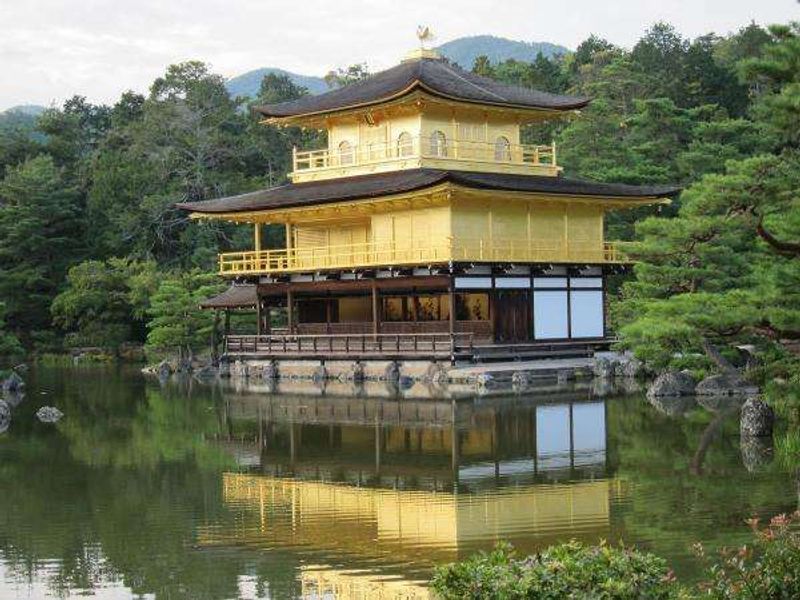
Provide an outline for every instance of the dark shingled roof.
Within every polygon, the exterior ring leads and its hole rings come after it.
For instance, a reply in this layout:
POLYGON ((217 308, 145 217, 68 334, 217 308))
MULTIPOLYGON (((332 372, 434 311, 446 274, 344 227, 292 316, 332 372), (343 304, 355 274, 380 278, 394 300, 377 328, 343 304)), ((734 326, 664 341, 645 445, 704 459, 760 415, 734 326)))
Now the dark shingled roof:
POLYGON ((430 169, 420 168, 383 173, 284 185, 230 197, 197 202, 179 203, 176 207, 198 213, 215 213, 236 212, 304 206, 351 200, 366 199, 419 190, 447 182, 470 188, 503 191, 530 192, 557 195, 575 195, 614 198, 667 197, 678 193, 681 189, 673 186, 636 186, 621 184, 603 183, 560 177, 486 173, 430 169))
POLYGON ((200 304, 201 309, 217 309, 240 308, 255 308, 257 303, 257 294, 255 285, 241 284, 233 284, 228 289, 216 296, 207 299, 200 304))
POLYGON ((267 117, 287 117, 328 112, 375 104, 422 89, 434 95, 472 103, 534 109, 565 110, 580 109, 590 102, 589 98, 551 94, 518 86, 507 85, 464 70, 441 59, 423 58, 416 60, 409 60, 389 69, 370 76, 366 79, 323 94, 305 96, 292 101, 255 107, 255 111, 267 117))

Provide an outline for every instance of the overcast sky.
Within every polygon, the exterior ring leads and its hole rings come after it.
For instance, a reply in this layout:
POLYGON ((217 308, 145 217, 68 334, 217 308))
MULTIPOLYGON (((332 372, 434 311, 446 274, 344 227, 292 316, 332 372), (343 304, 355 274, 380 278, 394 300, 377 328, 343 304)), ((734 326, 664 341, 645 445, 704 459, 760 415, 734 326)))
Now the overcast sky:
POLYGON ((712 31, 723 35, 753 21, 763 24, 800 19, 800 4, 795 0, 306 0, 295 1, 255 0, 0 0, 0 110, 19 104, 53 104, 79 93, 96 102, 113 102, 126 88, 142 92, 169 64, 190 59, 206 60, 216 72, 228 78, 259 67, 272 66, 310 75, 322 75, 332 68, 366 61, 373 71, 390 66, 416 45, 416 24, 427 24, 435 31, 437 44, 467 35, 492 34, 523 41, 549 41, 573 48, 592 32, 623 46, 631 46, 649 25, 661 19, 673 23, 686 36, 692 37, 712 31))

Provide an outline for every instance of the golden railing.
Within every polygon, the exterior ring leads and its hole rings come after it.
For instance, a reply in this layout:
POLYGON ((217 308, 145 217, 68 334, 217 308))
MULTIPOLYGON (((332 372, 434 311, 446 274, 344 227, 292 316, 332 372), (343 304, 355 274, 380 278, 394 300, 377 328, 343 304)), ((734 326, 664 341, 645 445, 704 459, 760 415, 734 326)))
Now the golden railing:
POLYGON ((512 240, 456 239, 448 238, 422 246, 413 246, 401 241, 374 241, 354 244, 225 253, 219 256, 219 271, 223 275, 261 274, 377 266, 396 266, 441 263, 452 261, 574 263, 606 264, 626 262, 618 243, 590 241, 551 242, 532 240, 512 240))
POLYGON ((530 145, 436 138, 428 136, 409 137, 389 143, 378 143, 355 145, 340 148, 303 151, 293 150, 293 172, 300 172, 332 168, 341 168, 417 158, 448 159, 498 164, 507 164, 556 167, 556 148, 554 143, 550 145, 530 145))

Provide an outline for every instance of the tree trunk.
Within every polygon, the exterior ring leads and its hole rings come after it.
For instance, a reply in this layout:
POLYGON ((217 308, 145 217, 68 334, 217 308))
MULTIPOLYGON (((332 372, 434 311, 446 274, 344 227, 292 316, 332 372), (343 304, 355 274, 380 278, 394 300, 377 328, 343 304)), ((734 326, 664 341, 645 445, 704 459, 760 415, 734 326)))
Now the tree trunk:
POLYGON ((701 345, 707 357, 718 367, 725 373, 739 377, 741 375, 734 365, 727 360, 719 351, 717 347, 706 338, 702 338, 701 345))

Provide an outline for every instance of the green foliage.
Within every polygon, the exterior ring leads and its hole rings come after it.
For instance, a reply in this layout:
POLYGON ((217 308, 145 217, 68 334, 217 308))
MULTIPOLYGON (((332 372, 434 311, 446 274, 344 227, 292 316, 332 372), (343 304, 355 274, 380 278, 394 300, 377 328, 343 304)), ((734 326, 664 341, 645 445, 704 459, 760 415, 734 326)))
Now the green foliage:
POLYGON ((770 83, 770 89, 762 94, 755 107, 760 120, 752 123, 743 120, 711 122, 697 129, 704 139, 694 139, 681 157, 685 165, 706 163, 705 174, 684 192, 676 219, 646 219, 636 226, 641 240, 631 246, 630 255, 640 261, 635 268, 636 280, 624 285, 622 302, 613 310, 624 345, 655 367, 676 366, 703 351, 715 363, 715 347, 724 353, 739 344, 755 344, 775 365, 761 370, 761 376, 789 369, 800 364, 793 341, 800 339, 800 205, 796 192, 800 187, 800 152, 790 146, 792 140, 783 133, 783 147, 779 142, 781 129, 800 124, 790 107, 800 73, 800 48, 796 26, 772 28, 773 42, 764 46, 765 58, 745 60, 744 67, 752 79, 770 83), (716 170, 713 154, 729 155, 724 171, 716 170), (758 155, 747 157, 747 146, 758 155))
POLYGON ((366 63, 352 64, 346 68, 341 68, 329 71, 324 78, 327 85, 332 88, 342 87, 366 79, 370 74, 366 63))
POLYGON ((21 344, 15 335, 7 330, 7 325, 5 321, 5 307, 4 303, 0 302, 0 367, 7 366, 11 361, 24 355, 24 350, 21 344))
POLYGON ((49 327, 49 304, 60 288, 69 265, 82 251, 81 242, 85 225, 81 218, 80 194, 66 182, 61 170, 49 156, 43 155, 28 160, 8 173, 0 185, 0 281, 0 297, 6 305, 6 317, 21 338, 49 327))
MULTIPOLYGON (((780 600, 800 597, 800 533, 797 529, 798 512, 791 516, 781 515, 774 517, 766 527, 759 529, 757 518, 750 521, 754 535, 753 543, 736 549, 723 551, 720 558, 709 567, 708 579, 699 585, 704 597, 720 600, 780 600)), ((699 545, 697 553, 704 557, 703 549, 699 545)))
POLYGON ((69 270, 66 289, 54 299, 51 308, 55 324, 69 332, 65 344, 72 346, 98 346, 116 350, 121 343, 131 340, 143 341, 143 322, 149 302, 150 295, 156 291, 159 275, 155 263, 113 258, 105 262, 89 260, 79 264, 69 270))
POLYGON ((535 556, 519 559, 509 545, 499 545, 493 552, 477 554, 461 562, 441 567, 436 571, 431 584, 437 595, 444 599, 501 599, 505 600, 531 598, 543 599, 581 598, 636 599, 640 598, 659 599, 680 598, 680 590, 663 559, 629 548, 604 545, 587 547, 575 541, 547 548, 535 556))
POLYGON ((164 278, 151 298, 151 303, 147 313, 149 315, 147 345, 153 351, 177 351, 181 357, 192 357, 196 351, 209 346, 213 325, 213 316, 211 312, 200 309, 200 303, 207 298, 221 291, 221 286, 215 276, 199 271, 192 271, 164 278))
POLYGON ((800 22, 794 22, 788 25, 777 25, 770 27, 771 43, 763 45, 763 55, 745 60, 740 65, 743 77, 753 82, 760 95, 754 107, 755 116, 768 125, 783 143, 795 147, 800 143, 800 22))

